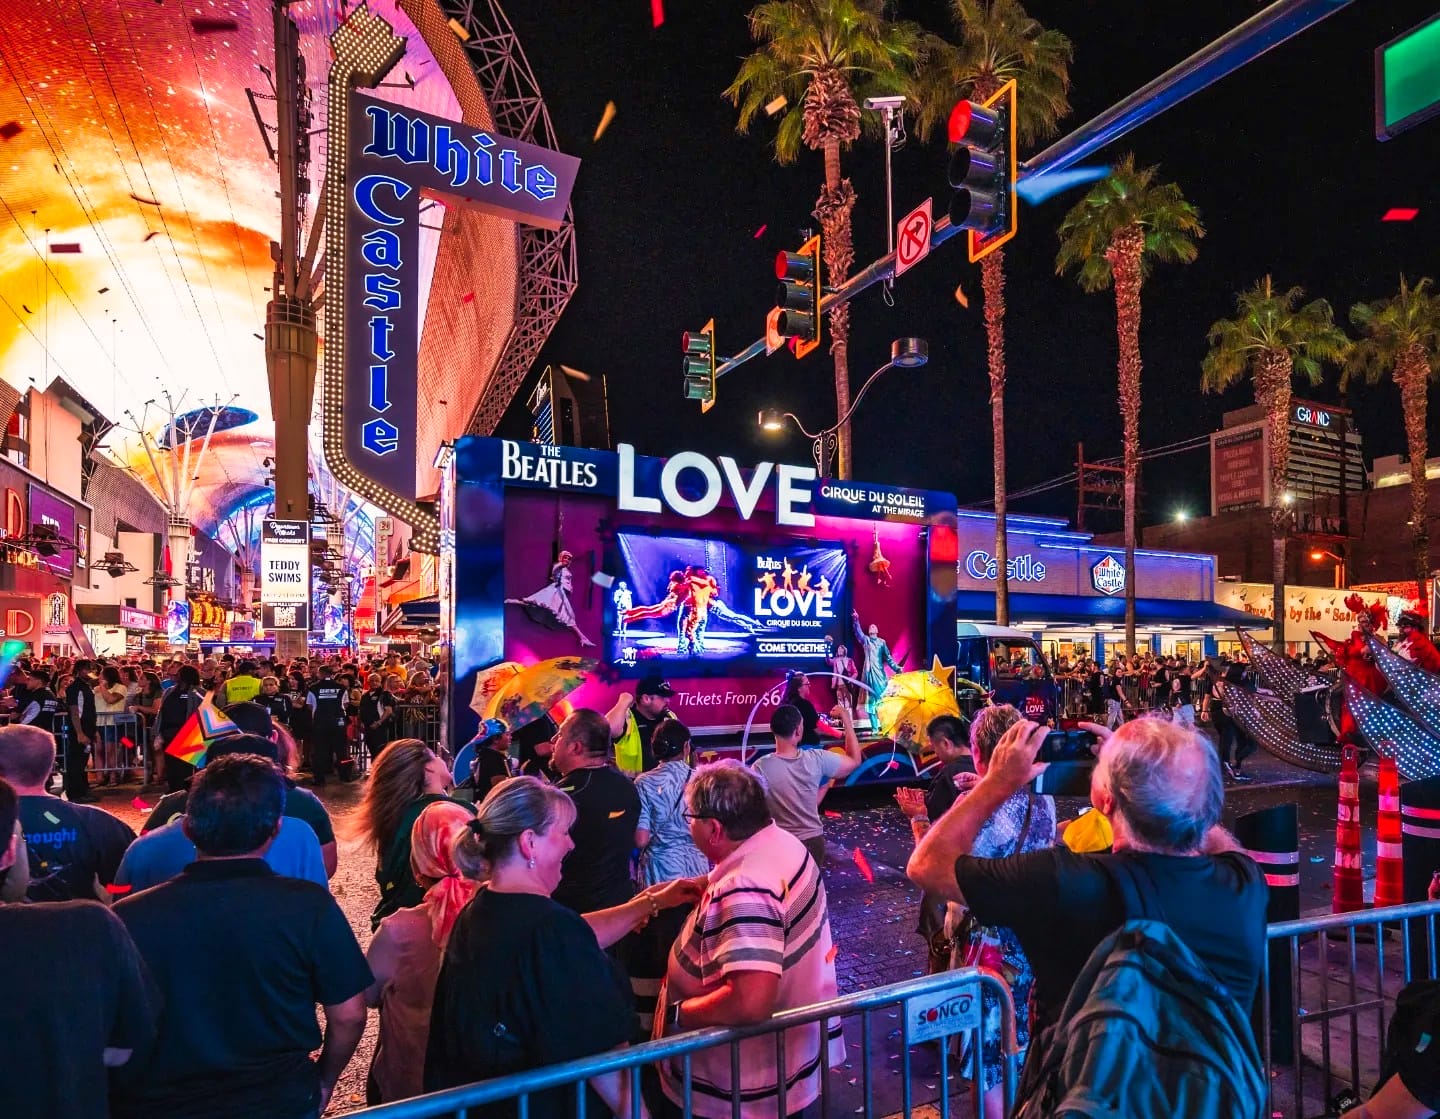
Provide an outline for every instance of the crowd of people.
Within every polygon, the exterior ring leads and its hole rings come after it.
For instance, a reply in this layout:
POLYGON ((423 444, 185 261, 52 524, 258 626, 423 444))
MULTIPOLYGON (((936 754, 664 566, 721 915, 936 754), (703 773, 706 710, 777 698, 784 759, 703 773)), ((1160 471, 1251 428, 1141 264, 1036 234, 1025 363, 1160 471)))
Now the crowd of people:
POLYGON ((0 718, 48 731, 60 740, 63 788, 69 801, 87 803, 95 788, 143 781, 147 774, 173 792, 186 786, 194 769, 164 752, 208 693, 221 708, 240 702, 258 702, 290 733, 298 752, 293 764, 310 770, 317 786, 336 775, 352 779, 389 741, 406 736, 432 737, 440 699, 437 666, 424 657, 393 654, 363 663, 337 656, 283 660, 227 654, 208 656, 27 659, 18 660, 0 693, 0 718))
MULTIPOLYGON (((365 1081, 370 1103, 398 1100, 704 1027, 748 1025, 837 996, 820 805, 827 789, 862 763, 851 710, 842 704, 829 713, 841 749, 806 749, 807 711, 785 702, 770 717, 776 749, 749 768, 733 760, 694 765, 690 732, 667 708, 674 689, 658 677, 642 681, 607 714, 582 708, 540 730, 487 722, 470 745, 468 788, 455 788, 453 766, 418 738, 379 740, 350 829, 373 859, 379 897, 364 950, 327 885, 336 865, 335 828, 323 803, 295 780, 295 710, 320 708, 314 692, 344 675, 321 663, 302 703, 269 701, 262 665, 240 666, 216 690, 236 731, 211 743, 205 765, 157 805, 139 835, 99 808, 51 793, 57 743, 49 729, 20 719, 0 729, 0 934, 6 944, 0 1090, 7 1116, 314 1117, 322 1113, 361 1039, 370 1007, 378 1010, 379 1038, 365 1081)), ((925 732, 940 761, 929 788, 897 794, 917 841, 906 872, 924 894, 919 923, 935 970, 985 965, 1010 985, 1022 1058, 1038 1068, 1065 1037, 1067 1002, 1091 955, 1137 915, 1163 920, 1215 999, 1248 1019, 1263 968, 1266 895, 1264 875, 1219 824, 1225 783, 1218 751, 1185 720, 1150 717, 1088 727, 1101 741, 1086 814, 1068 821, 1032 785, 1046 729, 1007 706, 985 706, 970 723, 941 716, 925 732)), ((585 1088, 597 1113, 703 1118, 795 1116, 819 1099, 823 1070, 846 1059, 838 1021, 741 1042, 645 1068, 637 1100, 628 1074, 596 1075, 585 1088)), ((998 1001, 983 1000, 979 1089, 987 1119, 1004 1117, 998 1001)), ((532 1095, 528 1113, 546 1119, 575 1112, 574 1088, 532 1095)), ((178 664, 167 697, 200 667, 178 664)), ((45 680, 28 664, 22 689, 45 680)))

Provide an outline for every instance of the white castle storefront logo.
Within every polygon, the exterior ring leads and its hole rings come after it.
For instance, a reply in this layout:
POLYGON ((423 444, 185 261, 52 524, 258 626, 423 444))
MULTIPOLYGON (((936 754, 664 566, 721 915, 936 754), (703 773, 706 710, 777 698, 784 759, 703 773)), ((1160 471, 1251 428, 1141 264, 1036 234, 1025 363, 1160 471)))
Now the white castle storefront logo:
POLYGON ((1091 570, 1092 584, 1097 591, 1108 596, 1112 596, 1123 591, 1125 584, 1125 567, 1109 554, 1093 565, 1091 570))

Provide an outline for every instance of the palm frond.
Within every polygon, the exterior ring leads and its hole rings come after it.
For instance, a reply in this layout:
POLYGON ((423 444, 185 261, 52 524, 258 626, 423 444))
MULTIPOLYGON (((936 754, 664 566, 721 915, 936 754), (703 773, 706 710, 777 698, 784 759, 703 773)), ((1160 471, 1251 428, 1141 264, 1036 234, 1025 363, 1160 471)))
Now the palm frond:
POLYGON ((1303 304, 1304 290, 1296 286, 1277 292, 1269 275, 1237 296, 1235 317, 1217 321, 1208 332, 1209 351, 1201 364, 1201 387, 1206 392, 1220 392, 1247 376, 1254 376, 1259 362, 1266 356, 1284 352, 1290 356, 1294 375, 1304 378, 1312 385, 1320 383, 1325 365, 1342 363, 1350 359, 1351 342, 1335 322, 1330 303, 1320 298, 1303 304))

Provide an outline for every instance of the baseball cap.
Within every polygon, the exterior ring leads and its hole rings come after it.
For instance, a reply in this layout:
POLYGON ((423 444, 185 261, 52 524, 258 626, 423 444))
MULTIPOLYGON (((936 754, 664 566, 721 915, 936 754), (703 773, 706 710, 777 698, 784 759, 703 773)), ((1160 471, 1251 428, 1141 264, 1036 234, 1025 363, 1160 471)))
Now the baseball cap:
POLYGON ((649 695, 656 695, 664 697, 671 697, 676 693, 669 683, 658 676, 652 675, 644 678, 636 685, 635 694, 637 698, 649 695))
POLYGON ((241 733, 267 738, 273 733, 273 720, 268 708, 251 701, 243 701, 228 705, 222 711, 239 728, 241 733))

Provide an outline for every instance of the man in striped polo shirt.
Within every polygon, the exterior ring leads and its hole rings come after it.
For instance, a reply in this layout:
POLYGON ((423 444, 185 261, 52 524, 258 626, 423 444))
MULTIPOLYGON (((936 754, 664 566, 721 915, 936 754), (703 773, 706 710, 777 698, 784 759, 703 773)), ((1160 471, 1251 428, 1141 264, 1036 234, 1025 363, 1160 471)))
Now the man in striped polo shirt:
MULTIPOLYGON (((838 995, 826 895, 819 869, 801 842, 772 822, 761 780, 750 770, 732 759, 698 768, 686 788, 687 815, 693 840, 713 865, 698 906, 687 920, 671 952, 662 1000, 664 1032, 673 1033, 711 1026, 736 1026, 762 1021, 779 1011, 808 1006, 838 995)), ((740 1084, 733 1083, 729 1046, 702 1051, 692 1057, 693 1114, 706 1119, 730 1119, 732 1094, 739 1094, 741 1119, 770 1119, 795 1114, 819 1097, 824 1069, 844 1062, 844 1042, 838 1020, 816 1025, 788 1030, 785 1043, 783 1107, 779 1105, 779 1071, 774 1038, 762 1037, 740 1042, 740 1084), (828 1062, 822 1059, 822 1043, 828 1047, 828 1062)), ((664 1094, 672 1104, 682 1104, 683 1070, 679 1061, 661 1063, 660 1074, 664 1094)))

